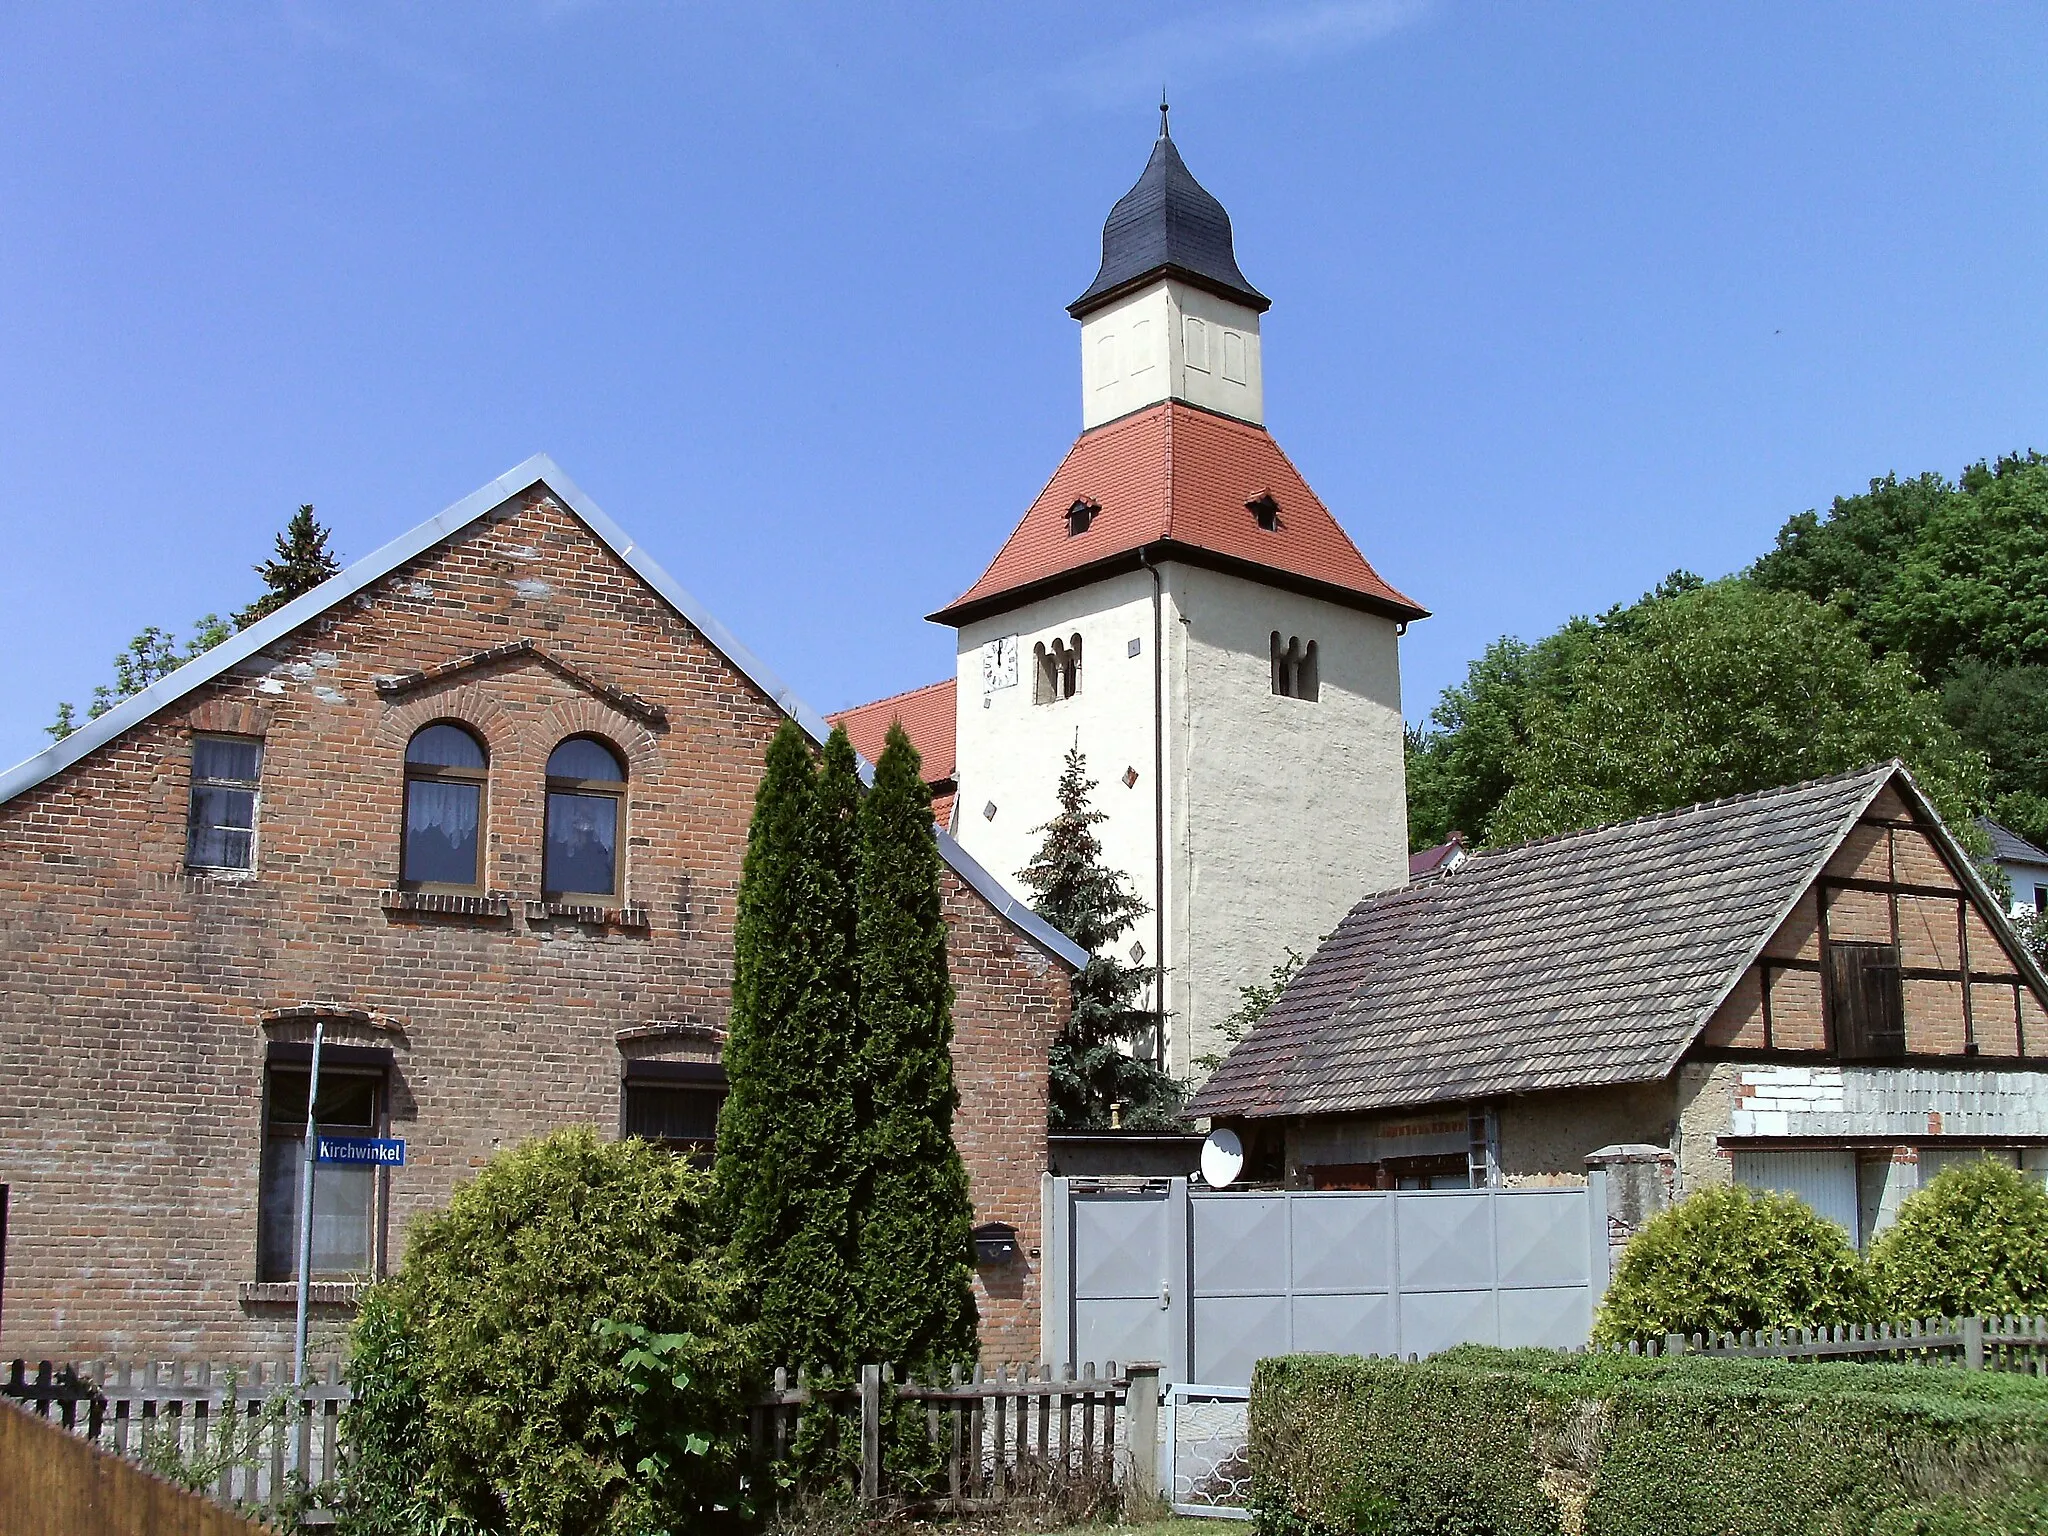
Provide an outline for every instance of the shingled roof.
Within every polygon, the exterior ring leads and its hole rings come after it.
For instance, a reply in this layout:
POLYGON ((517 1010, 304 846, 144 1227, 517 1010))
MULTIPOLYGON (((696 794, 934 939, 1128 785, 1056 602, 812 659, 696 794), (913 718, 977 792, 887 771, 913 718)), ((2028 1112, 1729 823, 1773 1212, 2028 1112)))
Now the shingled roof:
POLYGON ((1114 206, 1104 226, 1102 263, 1090 287, 1068 307, 1077 319, 1158 276, 1176 277, 1263 313, 1271 302, 1250 285, 1236 263, 1231 225, 1227 212, 1188 170, 1171 138, 1163 130, 1138 181, 1114 206))
POLYGON ((936 622, 957 625, 1139 564, 1140 550, 1156 561, 1179 560, 1226 569, 1405 621, 1426 616, 1426 611, 1379 576, 1265 428, 1169 400, 1083 433, 979 580, 956 601, 929 617, 936 622), (1099 508, 1079 532, 1070 532, 1069 510, 1083 500, 1099 508), (1251 502, 1271 498, 1274 527, 1264 527, 1251 502))
POLYGON ((1902 767, 1893 763, 1793 786, 1703 804, 1569 836, 1473 855, 1455 869, 1361 901, 1317 951, 1258 1027, 1237 1046, 1189 1106, 1193 1114, 1228 1118, 1346 1113, 1544 1090, 1656 1080, 1668 1074, 1871 801, 1891 782, 1945 842, 1968 882, 1975 876, 1902 767))

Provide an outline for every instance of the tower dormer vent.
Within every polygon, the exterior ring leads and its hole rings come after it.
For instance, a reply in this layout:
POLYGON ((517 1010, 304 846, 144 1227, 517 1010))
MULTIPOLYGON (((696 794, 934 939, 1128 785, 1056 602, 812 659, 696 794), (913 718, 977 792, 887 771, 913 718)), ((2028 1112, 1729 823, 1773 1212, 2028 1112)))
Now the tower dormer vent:
POLYGON ((1260 529, 1267 531, 1277 531, 1280 526, 1280 510, 1278 502, 1270 492, 1261 492, 1246 503, 1260 529))
POLYGON ((1075 536, 1086 532, 1101 509, 1099 503, 1086 498, 1074 500, 1067 512, 1067 531, 1069 536, 1075 536))

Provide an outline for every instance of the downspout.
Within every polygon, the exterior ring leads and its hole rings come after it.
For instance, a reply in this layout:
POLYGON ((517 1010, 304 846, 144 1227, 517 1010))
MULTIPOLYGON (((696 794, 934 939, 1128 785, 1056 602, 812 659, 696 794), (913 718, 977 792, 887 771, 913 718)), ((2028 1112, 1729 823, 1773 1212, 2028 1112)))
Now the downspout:
POLYGON ((1163 637, 1163 591, 1161 574, 1145 546, 1139 549, 1140 564, 1152 575, 1152 613, 1154 673, 1153 723, 1154 727, 1155 874, 1155 1010, 1155 1039, 1162 1066, 1170 1073, 1171 1065, 1167 1042, 1165 996, 1166 807, 1164 793, 1163 637))

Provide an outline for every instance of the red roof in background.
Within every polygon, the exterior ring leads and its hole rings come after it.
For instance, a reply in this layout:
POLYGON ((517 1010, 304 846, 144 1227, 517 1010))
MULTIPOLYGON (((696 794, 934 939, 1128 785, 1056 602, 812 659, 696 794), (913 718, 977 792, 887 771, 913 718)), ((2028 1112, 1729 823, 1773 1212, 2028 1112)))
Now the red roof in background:
MULTIPOLYGON (((879 760, 890 724, 898 718, 922 758, 923 778, 928 785, 948 784, 956 778, 955 732, 956 680, 952 678, 827 716, 829 723, 845 726, 854 748, 871 763, 879 760)), ((939 817, 939 825, 948 826, 949 818, 939 817)))
POLYGON ((1410 854, 1408 860, 1408 873, 1411 880, 1420 878, 1443 867, 1456 856, 1465 853, 1465 844, 1462 838, 1454 838, 1447 842, 1410 854))
POLYGON ((1180 557, 1199 554, 1250 565, 1364 600, 1363 605, 1404 618, 1425 617, 1425 610, 1380 578, 1265 429, 1177 402, 1165 402, 1084 433, 979 580, 933 620, 958 624, 989 610, 994 600, 1164 541, 1180 547, 1180 557), (1069 535, 1068 513, 1075 500, 1098 502, 1101 509, 1085 532, 1069 535), (1262 529, 1247 502, 1269 494, 1278 505, 1278 529, 1262 529))

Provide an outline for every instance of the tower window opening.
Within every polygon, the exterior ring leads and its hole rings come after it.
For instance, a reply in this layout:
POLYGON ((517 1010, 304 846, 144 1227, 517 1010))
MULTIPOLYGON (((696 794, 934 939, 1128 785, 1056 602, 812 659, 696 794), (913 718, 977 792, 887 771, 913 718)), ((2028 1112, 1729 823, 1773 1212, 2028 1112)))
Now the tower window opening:
POLYGON ((1278 630, 1271 633, 1272 693, 1276 696, 1294 698, 1312 702, 1319 700, 1318 648, 1316 641, 1302 642, 1299 637, 1290 636, 1284 642, 1278 630))
POLYGON ((1280 509, 1277 500, 1268 492, 1261 492, 1246 503, 1247 508, 1251 511, 1259 528, 1265 531, 1277 531, 1280 525, 1280 509))
POLYGON ((1086 498, 1074 500, 1067 512, 1067 530, 1070 537, 1086 532, 1100 511, 1100 504, 1086 498))
POLYGON ((1034 703, 1049 704, 1074 697, 1081 688, 1081 636, 1075 634, 1067 638, 1038 643, 1034 648, 1034 703))

